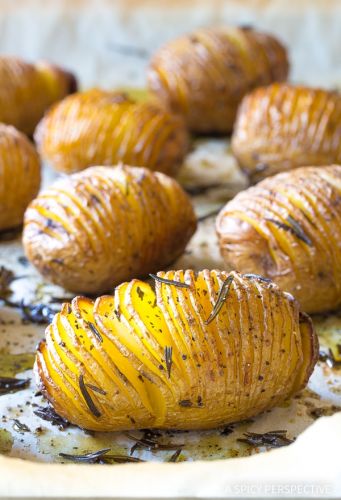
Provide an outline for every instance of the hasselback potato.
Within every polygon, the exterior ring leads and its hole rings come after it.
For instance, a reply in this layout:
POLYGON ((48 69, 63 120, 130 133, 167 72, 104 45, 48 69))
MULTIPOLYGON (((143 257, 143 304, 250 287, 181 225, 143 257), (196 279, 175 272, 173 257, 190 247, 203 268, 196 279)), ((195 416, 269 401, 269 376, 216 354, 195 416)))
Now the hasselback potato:
POLYGON ((176 181, 160 173, 141 168, 120 166, 112 168, 102 167, 94 167, 57 181, 34 200, 27 209, 25 217, 23 240, 26 255, 42 274, 51 281, 69 290, 80 293, 99 293, 114 289, 114 285, 136 276, 142 276, 168 265, 182 253, 196 226, 196 218, 189 198, 176 181))
POLYGON ((183 36, 168 43, 157 52, 152 59, 148 74, 149 89, 170 109, 184 116, 189 129, 196 133, 226 133, 232 130, 238 106, 244 95, 255 87, 287 79, 289 66, 286 51, 279 41, 272 36, 246 28, 223 28, 200 29, 191 34, 183 36))
POLYGON ((329 166, 327 167, 306 167, 283 173, 267 179, 239 194, 223 208, 218 217, 216 225, 222 253, 228 269, 236 269, 241 272, 261 274, 272 279, 283 289, 292 293, 299 302, 303 310, 309 313, 325 312, 341 306, 341 166, 329 166))
POLYGON ((76 90, 77 84, 74 76, 70 73, 56 66, 43 62, 39 62, 33 65, 25 62, 19 58, 0 56, 0 122, 12 125, 28 135, 32 135, 38 122, 42 117, 47 108, 53 103, 70 93, 76 90))
POLYGON ((46 330, 46 338, 38 347, 35 369, 40 387, 59 415, 75 424, 90 430, 110 431, 139 428, 164 428, 185 429, 208 428, 247 418, 276 405, 305 386, 315 364, 317 355, 317 340, 311 321, 307 315, 300 313, 298 304, 291 295, 284 293, 274 284, 259 277, 205 270, 198 273, 191 271, 170 271, 158 274, 154 289, 149 284, 135 279, 116 288, 114 296, 103 296, 94 301, 84 297, 76 297, 71 304, 65 304, 46 330), (172 281, 159 282, 160 278, 172 281))
POLYGON ((317 165, 329 165, 335 163, 341 163, 341 96, 339 92, 306 87, 283 84, 274 84, 268 87, 257 89, 244 98, 239 110, 232 138, 232 151, 242 169, 248 174, 254 182, 279 172, 302 166, 317 165))
POLYGON ((34 147, 24 134, 21 133, 13 127, 0 123, 0 230, 10 229, 20 225, 22 223, 25 210, 30 201, 37 195, 40 185, 40 162, 39 157, 34 147))
POLYGON ((174 176, 188 148, 188 136, 182 119, 167 111, 155 101, 135 101, 124 93, 94 89, 84 92, 75 94, 56 104, 46 115, 38 127, 35 136, 41 155, 57 170, 68 173, 75 172, 94 165, 113 165, 120 161, 131 165, 142 166, 174 176))

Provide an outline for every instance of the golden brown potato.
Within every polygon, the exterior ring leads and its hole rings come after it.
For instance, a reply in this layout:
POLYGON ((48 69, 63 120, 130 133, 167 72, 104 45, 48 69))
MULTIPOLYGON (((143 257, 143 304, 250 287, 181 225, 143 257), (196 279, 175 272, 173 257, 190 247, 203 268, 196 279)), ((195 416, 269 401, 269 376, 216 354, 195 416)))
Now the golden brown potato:
POLYGON ((327 167, 307 167, 276 175, 239 194, 223 208, 217 219, 216 225, 222 254, 228 268, 235 269, 247 273, 254 273, 271 278, 283 289, 292 293, 299 302, 303 310, 310 313, 329 311, 341 306, 341 165, 327 167))
POLYGON ((160 171, 174 176, 188 148, 188 136, 182 119, 166 111, 156 101, 136 101, 122 93, 91 89, 91 90, 70 96, 54 106, 46 115, 38 127, 35 136, 41 155, 57 170, 68 173, 75 172, 94 165, 113 165, 120 161, 132 165, 141 166, 160 171))
POLYGON ((70 93, 76 90, 77 84, 74 76, 58 67, 44 62, 40 62, 34 65, 26 63, 23 60, 12 57, 0 56, 0 122, 13 125, 20 130, 28 135, 32 135, 38 122, 42 117, 47 108, 53 103, 70 93))
POLYGON ((191 34, 183 36, 170 42, 160 49, 152 59, 148 75, 149 88, 170 109, 184 116, 189 129, 196 133, 224 133, 231 132, 239 103, 245 94, 259 85, 265 85, 275 81, 281 81, 287 78, 289 67, 286 51, 279 41, 273 37, 250 29, 251 28, 223 28, 200 29, 191 34))
POLYGON ((0 123, 0 230, 10 229, 20 225, 22 223, 25 210, 30 201, 37 195, 40 185, 40 162, 39 157, 34 147, 24 134, 21 133, 12 126, 5 125, 0 123))
POLYGON ((39 385, 58 413, 71 422, 87 429, 105 431, 146 428, 202 429, 214 427, 250 417, 276 405, 305 386, 316 362, 318 351, 317 338, 309 316, 300 313, 298 304, 291 295, 284 293, 273 283, 266 282, 261 278, 247 277, 239 274, 205 270, 198 273, 189 270, 158 273, 158 278, 175 281, 170 283, 155 282, 155 291, 149 284, 135 279, 116 288, 114 296, 103 296, 94 301, 84 297, 76 297, 71 304, 65 304, 46 331, 46 340, 39 344, 35 368, 39 385))
POLYGON ((86 293, 99 293, 111 290, 116 285, 135 276, 142 276, 168 265, 182 253, 196 226, 196 218, 189 198, 176 181, 160 173, 141 168, 119 166, 114 168, 102 167, 93 167, 72 176, 63 178, 39 195, 30 205, 25 214, 23 241, 27 257, 45 277, 71 291, 86 293))
POLYGON ((261 179, 279 172, 307 165, 326 165, 334 163, 341 163, 341 93, 305 87, 292 86, 285 84, 274 84, 268 87, 257 89, 244 98, 240 107, 232 139, 232 151, 242 169, 256 182, 261 179))

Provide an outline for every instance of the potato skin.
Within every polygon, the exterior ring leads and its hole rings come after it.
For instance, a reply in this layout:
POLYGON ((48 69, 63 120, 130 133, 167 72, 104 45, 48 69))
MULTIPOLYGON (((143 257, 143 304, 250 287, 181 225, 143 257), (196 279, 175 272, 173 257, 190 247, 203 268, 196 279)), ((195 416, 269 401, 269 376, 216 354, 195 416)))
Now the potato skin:
POLYGON ((168 265, 181 254, 196 228, 196 218, 189 198, 176 181, 163 174, 136 167, 119 166, 114 168, 102 167, 93 167, 56 182, 33 201, 26 211, 23 238, 23 243, 27 257, 47 279, 69 290, 79 293, 104 293, 123 281, 136 276, 142 276, 168 265))
POLYGON ((239 104, 245 94, 259 85, 265 85, 275 81, 281 81, 287 78, 289 67, 286 50, 282 44, 272 36, 249 29, 226 27, 223 28, 200 29, 191 34, 183 36, 168 43, 157 52, 152 59, 148 74, 149 89, 170 109, 184 116, 188 127, 192 132, 202 134, 231 132, 239 104))
POLYGON ((175 175, 188 148, 189 138, 182 119, 167 111, 154 100, 137 102, 123 93, 93 89, 75 94, 54 106, 46 115, 38 127, 35 136, 38 148, 43 158, 57 170, 67 173, 79 171, 93 165, 111 165, 121 162, 160 171, 170 175, 175 175))
POLYGON ((83 428, 101 431, 110 431, 145 428, 200 429, 210 428, 251 417, 278 404, 305 386, 317 360, 318 342, 310 318, 299 311, 298 304, 291 295, 284 293, 273 283, 267 283, 260 279, 251 279, 234 272, 230 274, 232 281, 228 295, 218 315, 210 323, 206 323, 228 273, 204 270, 198 273, 188 270, 158 273, 159 277, 189 283, 190 289, 155 282, 155 292, 149 284, 136 280, 121 284, 115 291, 115 295, 99 297, 95 302, 83 297, 76 297, 71 304, 65 304, 46 330, 46 338, 38 347, 35 370, 39 386, 61 416, 83 428), (84 382, 100 389, 104 394, 89 390, 97 415, 89 409, 80 386, 81 375, 84 382), (166 347, 172 348, 170 369, 165 359, 166 347))
POLYGON ((271 278, 283 289, 294 295, 305 312, 312 313, 326 312, 338 308, 341 304, 341 166, 330 166, 326 167, 306 167, 283 173, 267 179, 239 194, 223 208, 218 216, 216 225, 221 251, 228 269, 235 269, 245 273, 256 273, 271 278), (293 221, 299 225, 307 242, 298 237, 292 229, 280 225, 293 226, 293 221))
POLYGON ((13 127, 0 123, 0 230, 4 230, 13 228, 22 224, 25 210, 32 199, 37 195, 40 185, 41 178, 40 169, 40 159, 33 145, 24 134, 21 133, 13 127))
POLYGON ((341 163, 341 94, 336 91, 328 91, 321 89, 276 83, 270 86, 257 89, 244 98, 239 109, 231 143, 233 153, 242 169, 248 174, 253 182, 257 182, 263 178, 284 171, 299 167, 312 165, 316 166, 341 163))
POLYGON ((39 62, 34 65, 27 63, 19 58, 0 56, 0 122, 13 125, 18 129, 31 137, 37 124, 48 107, 55 102, 70 93, 76 90, 77 84, 75 77, 70 73, 58 67, 45 62, 39 62))

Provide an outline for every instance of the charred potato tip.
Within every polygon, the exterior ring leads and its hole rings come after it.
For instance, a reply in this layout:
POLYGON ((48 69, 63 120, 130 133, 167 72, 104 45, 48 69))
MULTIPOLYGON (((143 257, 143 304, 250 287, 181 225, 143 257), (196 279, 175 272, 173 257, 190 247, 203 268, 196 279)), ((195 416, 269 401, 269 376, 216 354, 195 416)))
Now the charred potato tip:
POLYGON ((0 122, 12 125, 31 137, 37 124, 49 106, 58 100, 61 99, 76 89, 77 83, 74 75, 54 65, 44 62, 39 62, 34 65, 29 64, 18 58, 1 56, 0 59, 0 122))
POLYGON ((233 153, 242 169, 247 173, 253 182, 257 182, 263 178, 284 171, 299 167, 312 165, 316 166, 341 163, 341 93, 334 91, 276 83, 268 87, 257 89, 244 98, 239 109, 231 144, 233 153))
POLYGON ((218 217, 216 225, 221 251, 228 269, 236 269, 241 272, 261 274, 272 279, 283 289, 292 293, 299 302, 303 310, 309 313, 327 312, 341 306, 341 166, 334 166, 324 167, 306 167, 280 174, 264 180, 257 185, 239 194, 223 208, 218 217))
POLYGON ((109 290, 122 281, 153 272, 170 264, 181 254, 196 228, 196 218, 189 198, 175 180, 161 173, 141 168, 122 166, 115 167, 93 167, 58 181, 38 196, 30 205, 26 211, 23 237, 23 243, 27 257, 47 279, 77 293, 102 293, 109 290))
POLYGON ((170 175, 175 175, 188 149, 189 139, 182 119, 166 110, 156 100, 136 101, 123 92, 112 92, 96 89, 92 89, 68 97, 51 109, 38 126, 35 135, 35 139, 42 157, 57 170, 67 173, 75 172, 94 165, 111 165, 121 162, 160 171, 170 175))
POLYGON ((151 62, 148 74, 149 89, 170 109, 184 116, 189 129, 196 133, 224 133, 231 132, 239 104, 244 95, 255 87, 287 79, 289 67, 286 50, 278 40, 271 36, 251 29, 231 28, 222 28, 200 29, 193 33, 169 42, 156 53, 151 62))
POLYGON ((110 431, 145 428, 163 428, 186 429, 209 428, 250 417, 276 405, 302 388, 307 382, 317 359, 317 338, 309 317, 300 313, 298 305, 292 296, 260 277, 205 270, 198 273, 188 270, 159 273, 154 286, 135 279, 116 288, 114 296, 103 296, 94 301, 83 297, 76 297, 71 304, 65 304, 46 331, 46 340, 41 343, 37 353, 35 369, 39 385, 58 413, 71 422, 87 429, 103 431, 110 431), (220 304, 218 298, 223 290, 224 297, 220 304))
POLYGON ((37 195, 40 185, 41 178, 39 157, 34 147, 26 136, 11 126, 0 124, 0 231, 3 230, 11 229, 22 224, 25 210, 32 199, 37 195))

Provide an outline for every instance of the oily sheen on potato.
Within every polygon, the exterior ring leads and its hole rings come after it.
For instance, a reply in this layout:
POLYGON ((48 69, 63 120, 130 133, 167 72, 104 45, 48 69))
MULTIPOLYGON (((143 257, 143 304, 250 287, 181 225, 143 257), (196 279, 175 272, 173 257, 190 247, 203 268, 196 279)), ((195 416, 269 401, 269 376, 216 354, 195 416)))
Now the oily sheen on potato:
POLYGON ((75 78, 72 74, 56 66, 43 62, 39 62, 33 65, 14 57, 0 56, 0 122, 13 125, 21 131, 31 136, 37 124, 49 106, 58 100, 75 91, 77 86, 75 78))
POLYGON ((210 428, 250 417, 274 406, 304 387, 313 369, 317 356, 317 338, 309 316, 300 313, 298 304, 291 295, 283 292, 274 284, 259 277, 205 270, 197 273, 189 270, 161 272, 152 286, 136 279, 118 286, 113 296, 102 296, 94 301, 84 297, 76 297, 71 304, 65 304, 46 330, 46 338, 38 347, 35 368, 38 384, 57 412, 69 421, 86 429, 108 431, 148 428, 197 429, 210 428))
POLYGON ((309 313, 325 312, 338 308, 341 304, 341 166, 329 166, 325 167, 304 167, 269 178, 239 194, 222 209, 217 219, 216 225, 221 251, 228 269, 235 269, 245 273, 256 273, 273 279, 282 289, 291 292, 298 300, 303 310, 309 313))
POLYGON ((104 293, 123 281, 138 276, 142 276, 168 265, 181 254, 196 228, 196 218, 189 198, 175 180, 161 173, 138 167, 119 166, 115 167, 93 167, 57 181, 34 200, 26 210, 23 238, 23 243, 27 257, 47 279, 69 290, 80 293, 104 293))
POLYGON ((30 201, 37 195, 40 185, 41 176, 40 171, 40 162, 39 157, 34 147, 26 136, 11 126, 0 123, 0 230, 4 230, 13 228, 22 224, 25 210, 30 201))
POLYGON ((68 97, 56 105, 47 113, 37 129, 35 137, 41 155, 56 170, 68 173, 79 171, 93 165, 112 165, 121 161, 127 164, 145 167, 171 175, 175 175, 188 149, 188 136, 182 119, 167 111, 154 100, 136 101, 123 93, 96 89, 92 89, 68 97))
POLYGON ((289 67, 286 50, 282 44, 274 37, 246 27, 223 27, 217 28, 199 29, 192 33, 169 42, 157 52, 152 59, 148 73, 148 88, 170 109, 180 114, 185 118, 188 128, 194 133, 224 133, 231 132, 239 104, 244 95, 255 87, 287 79, 289 67))
POLYGON ((232 151, 241 167, 251 178, 255 182, 267 176, 302 166, 310 166, 328 165, 341 162, 341 96, 340 92, 307 87, 276 83, 268 87, 256 89, 244 98, 239 110, 232 138, 232 151))

